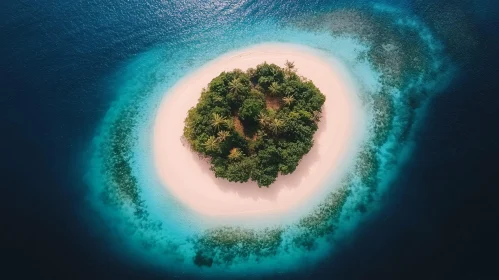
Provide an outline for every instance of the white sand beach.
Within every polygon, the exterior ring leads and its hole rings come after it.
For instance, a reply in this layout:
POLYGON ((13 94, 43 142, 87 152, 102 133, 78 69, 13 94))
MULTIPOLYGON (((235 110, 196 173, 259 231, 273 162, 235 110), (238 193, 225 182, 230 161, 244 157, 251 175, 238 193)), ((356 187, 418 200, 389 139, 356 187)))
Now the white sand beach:
POLYGON ((153 156, 157 174, 169 193, 188 207, 201 214, 209 216, 253 216, 263 214, 279 214, 292 210, 305 202, 325 193, 326 188, 333 188, 339 185, 330 183, 340 180, 351 165, 365 129, 363 113, 354 84, 344 67, 338 62, 316 50, 296 45, 272 43, 259 45, 229 53, 210 62, 193 73, 185 77, 166 93, 159 107, 153 129, 153 156), (326 96, 322 119, 315 135, 313 148, 301 161, 295 172, 289 175, 278 177, 277 181, 268 188, 258 188, 255 182, 241 183, 233 183, 215 177, 208 162, 200 159, 181 139, 185 119, 190 108, 196 105, 202 89, 215 77, 223 71, 230 71, 236 68, 244 70, 264 62, 273 63, 283 67, 287 60, 294 62, 298 73, 312 81, 326 96))

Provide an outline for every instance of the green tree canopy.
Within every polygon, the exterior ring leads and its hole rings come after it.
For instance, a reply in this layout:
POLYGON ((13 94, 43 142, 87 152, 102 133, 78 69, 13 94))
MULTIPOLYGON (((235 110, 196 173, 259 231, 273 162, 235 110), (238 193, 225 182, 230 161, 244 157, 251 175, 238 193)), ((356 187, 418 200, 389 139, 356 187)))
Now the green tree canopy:
POLYGON ((259 98, 253 98, 253 97, 245 100, 242 105, 239 112, 239 116, 242 120, 247 121, 251 121, 256 122, 258 119, 259 114, 265 109, 265 101, 259 98))
POLYGON ((301 158, 310 151, 313 143, 313 135, 318 128, 325 97, 313 83, 297 75, 294 64, 288 61, 285 69, 273 64, 263 63, 244 72, 238 69, 228 72, 223 72, 212 80, 201 94, 198 104, 190 110, 185 121, 184 136, 195 151, 209 158, 215 175, 233 182, 245 182, 252 179, 260 186, 269 186, 274 182, 279 174, 289 174, 295 171, 301 158))

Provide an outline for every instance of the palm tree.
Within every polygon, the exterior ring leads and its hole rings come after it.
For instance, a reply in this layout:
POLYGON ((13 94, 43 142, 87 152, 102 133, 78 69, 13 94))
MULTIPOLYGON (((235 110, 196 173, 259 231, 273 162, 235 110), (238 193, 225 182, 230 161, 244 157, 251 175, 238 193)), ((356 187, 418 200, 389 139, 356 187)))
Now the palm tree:
POLYGON ((259 123, 263 126, 265 126, 267 123, 269 118, 268 117, 265 113, 261 112, 260 113, 258 119, 259 123))
POLYGON ((229 83, 229 89, 237 95, 241 93, 243 89, 244 86, 238 78, 236 79, 235 79, 230 82, 229 83))
POLYGON ((225 119, 224 122, 225 126, 229 129, 231 130, 234 129, 234 120, 229 118, 230 119, 225 119))
POLYGON ((222 102, 224 99, 220 96, 218 94, 214 94, 213 100, 216 102, 222 102))
POLYGON ((270 71, 273 77, 277 76, 278 72, 273 66, 272 68, 271 66, 270 71))
POLYGON ((295 98, 291 95, 292 96, 287 96, 283 98, 283 101, 286 105, 290 106, 289 105, 295 101, 295 98))
POLYGON ((269 90, 271 94, 271 95, 276 96, 279 92, 280 88, 277 82, 271 82, 273 83, 269 86, 269 90))
POLYGON ((266 110, 266 115, 268 116, 269 120, 275 118, 277 113, 277 111, 273 109, 270 108, 266 110))
POLYGON ((219 148, 219 144, 217 140, 214 136, 210 136, 203 145, 204 145, 207 150, 210 151, 215 151, 219 148))
POLYGON ((235 160, 240 159, 243 155, 243 154, 238 148, 234 148, 232 149, 231 149, 230 153, 228 157, 230 158, 228 159, 235 160))
POLYGON ((250 68, 248 69, 247 69, 246 73, 249 77, 253 77, 255 75, 256 71, 256 69, 254 68, 250 68))
POLYGON ((287 71, 289 72, 293 71, 294 67, 295 67, 294 62, 291 62, 287 60, 285 64, 286 68, 287 71))
POLYGON ((270 127, 273 133, 277 135, 280 131, 281 133, 282 128, 284 125, 284 121, 277 118, 274 118, 270 124, 270 127))
POLYGON ((226 119, 218 114, 219 113, 213 113, 213 120, 212 118, 211 124, 215 129, 219 130, 221 127, 226 121, 226 119))
POLYGON ((221 130, 223 131, 219 131, 217 135, 217 139, 219 142, 223 142, 224 141, 230 136, 230 132, 229 131, 221 130))

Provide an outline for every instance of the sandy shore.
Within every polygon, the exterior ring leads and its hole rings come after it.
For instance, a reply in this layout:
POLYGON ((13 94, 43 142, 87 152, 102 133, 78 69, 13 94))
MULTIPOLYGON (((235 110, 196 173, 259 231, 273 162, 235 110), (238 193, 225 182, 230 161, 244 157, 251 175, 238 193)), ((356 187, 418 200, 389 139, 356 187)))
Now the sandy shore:
POLYGON ((212 216, 252 216, 271 213, 280 214, 286 211, 291 211, 306 201, 324 194, 325 188, 334 188, 332 182, 341 178, 353 158, 364 128, 362 124, 362 111, 353 84, 343 67, 337 62, 312 49, 290 44, 263 44, 230 53, 211 62, 177 83, 164 97, 158 111, 153 128, 153 154, 158 176, 170 193, 190 208, 202 214, 212 216), (185 119, 190 108, 196 105, 202 89, 216 76, 223 71, 230 71, 236 68, 244 70, 264 62, 274 63, 283 67, 286 60, 294 62, 299 74, 311 80, 327 97, 321 122, 314 138, 314 147, 302 160, 294 174, 278 177, 277 181, 268 188, 258 188, 256 183, 232 183, 215 177, 208 163, 202 160, 185 145, 181 141, 185 119))

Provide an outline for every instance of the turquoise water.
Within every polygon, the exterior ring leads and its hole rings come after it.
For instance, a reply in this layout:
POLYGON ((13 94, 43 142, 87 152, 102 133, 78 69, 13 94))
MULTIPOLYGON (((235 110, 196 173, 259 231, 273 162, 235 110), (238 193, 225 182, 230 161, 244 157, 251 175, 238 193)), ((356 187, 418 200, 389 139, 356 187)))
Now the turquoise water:
MULTIPOLYGON (((293 18, 252 16, 251 21, 234 19, 209 26, 200 25, 185 26, 185 32, 180 32, 177 40, 153 45, 146 51, 125 62, 103 81, 115 98, 96 132, 88 153, 88 170, 86 178, 92 188, 87 200, 106 228, 105 232, 117 253, 134 261, 147 263, 175 274, 221 277, 271 275, 296 271, 312 267, 329 254, 364 220, 378 208, 378 201, 397 172, 397 167, 411 155, 410 135, 419 118, 423 116, 426 102, 448 84, 457 70, 444 52, 444 45, 425 25, 421 20, 401 8, 384 5, 366 5, 361 8, 329 8, 316 12, 305 11, 293 18), (337 187, 306 213, 299 213, 288 222, 257 228, 228 224, 212 226, 205 218, 193 212, 172 197, 155 175, 151 152, 151 138, 153 121, 161 99, 176 82, 206 63, 227 52, 266 42, 294 43, 321 50, 344 65, 359 89, 358 93, 368 121, 366 136, 352 168, 337 187)), ((95 217, 90 217, 88 223, 93 223, 95 217)), ((220 12, 238 8, 234 6, 220 12)))

